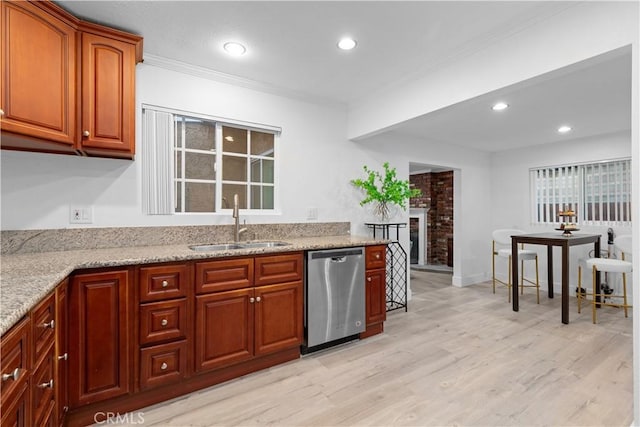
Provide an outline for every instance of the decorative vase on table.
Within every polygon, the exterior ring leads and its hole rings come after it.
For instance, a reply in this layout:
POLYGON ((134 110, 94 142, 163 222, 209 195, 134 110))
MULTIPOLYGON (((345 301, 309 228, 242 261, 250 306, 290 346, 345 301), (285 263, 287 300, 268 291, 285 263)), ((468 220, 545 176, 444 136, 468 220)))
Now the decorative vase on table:
POLYGON ((377 202, 374 207, 374 213, 378 220, 383 223, 389 222, 390 218, 393 216, 394 212, 392 213, 393 208, 392 204, 385 202, 377 202))

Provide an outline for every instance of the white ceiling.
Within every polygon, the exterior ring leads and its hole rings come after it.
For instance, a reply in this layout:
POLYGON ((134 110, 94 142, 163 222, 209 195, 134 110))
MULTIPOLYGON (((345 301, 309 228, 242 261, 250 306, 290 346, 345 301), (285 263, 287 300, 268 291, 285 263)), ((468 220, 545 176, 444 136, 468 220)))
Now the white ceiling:
MULTIPOLYGON (((351 104, 373 93, 424 74, 433 69, 486 46, 573 6, 575 2, 479 1, 253 1, 148 1, 57 1, 61 6, 80 17, 142 35, 144 39, 144 55, 166 58, 209 69, 247 85, 315 100, 351 104), (247 45, 248 53, 240 58, 229 57, 222 50, 222 44, 230 39, 247 45), (341 52, 335 46, 342 35, 352 35, 359 44, 352 52, 341 52)), ((542 78, 535 82, 526 82, 413 120, 394 128, 396 132, 492 151, 539 143, 553 142, 556 125, 566 122, 573 124, 575 129, 570 138, 615 131, 630 128, 630 60, 617 58, 591 67, 579 67, 574 73, 560 72, 558 78, 542 78), (498 116, 487 106, 497 98, 504 99, 513 106, 498 116)))

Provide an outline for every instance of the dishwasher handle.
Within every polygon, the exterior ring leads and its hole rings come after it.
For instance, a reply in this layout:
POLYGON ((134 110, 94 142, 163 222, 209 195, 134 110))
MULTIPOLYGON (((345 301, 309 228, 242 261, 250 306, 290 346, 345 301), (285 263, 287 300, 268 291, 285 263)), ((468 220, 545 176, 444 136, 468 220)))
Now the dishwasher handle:
MULTIPOLYGON (((339 259, 346 259, 346 257, 353 256, 364 255, 364 250, 361 246, 357 248, 351 249, 330 250, 326 251, 310 251, 309 254, 311 260, 316 259, 320 259, 331 258, 333 261, 339 259)), ((342 261, 335 261, 338 262, 344 262, 342 261)))
POLYGON ((332 257, 331 259, 331 262, 338 263, 344 263, 346 260, 346 256, 340 256, 336 257, 332 257))

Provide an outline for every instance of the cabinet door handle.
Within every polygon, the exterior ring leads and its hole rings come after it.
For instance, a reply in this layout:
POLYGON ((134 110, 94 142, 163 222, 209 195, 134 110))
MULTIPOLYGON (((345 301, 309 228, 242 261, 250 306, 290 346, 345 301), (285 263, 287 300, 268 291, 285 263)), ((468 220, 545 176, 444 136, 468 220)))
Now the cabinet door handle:
POLYGON ((372 278, 371 280, 371 277, 367 277, 367 281, 370 282, 371 282, 372 278))
POLYGON ((166 370, 168 367, 167 363, 165 362, 163 362, 160 367, 161 370, 166 370))
POLYGON ((53 386, 54 382, 52 378, 49 382, 42 383, 37 386, 40 388, 53 388, 53 386))
POLYGON ((20 375, 20 368, 16 368, 9 374, 3 374, 2 377, 2 381, 4 382, 9 380, 10 379, 14 379, 12 380, 16 381, 19 379, 20 375))
POLYGON ((259 296, 257 297, 256 298, 256 302, 260 302, 261 301, 261 297, 259 296))
POLYGON ((168 323, 167 319, 162 319, 161 321, 161 325, 163 326, 167 326, 168 324, 168 323))
POLYGON ((1 108, 0 110, 0 116, 4 116, 5 114, 3 110, 1 108))
POLYGON ((43 323, 42 326, 44 328, 49 328, 54 329, 55 325, 55 321, 53 318, 51 321, 47 323, 48 322, 43 323))
POLYGON ((375 258, 378 259, 380 259, 380 255, 378 252, 376 255, 375 253, 375 258))
POLYGON ((254 303, 255 301, 256 300, 252 297, 250 297, 249 300, 250 303, 254 303))
POLYGON ((68 360, 68 353, 64 353, 63 355, 58 356, 58 360, 68 360))
POLYGON ((163 280, 161 283, 161 286, 164 288, 168 287, 168 283, 169 284, 167 280, 163 280))
POLYGON ((84 137, 88 137, 90 136, 90 132, 88 130, 84 130, 86 131, 83 131, 83 135, 84 137))

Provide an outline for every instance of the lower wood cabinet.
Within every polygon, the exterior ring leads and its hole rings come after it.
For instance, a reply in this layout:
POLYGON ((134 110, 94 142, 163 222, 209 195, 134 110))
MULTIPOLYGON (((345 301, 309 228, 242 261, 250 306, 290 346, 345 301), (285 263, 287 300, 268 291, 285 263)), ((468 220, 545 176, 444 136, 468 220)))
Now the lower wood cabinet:
MULTIPOLYGON (((274 365, 298 358, 303 337, 303 252, 82 271, 73 273, 2 338, 1 426, 74 426, 94 423, 96 413, 124 413, 274 365)), ((367 328, 361 338, 381 332, 386 315, 384 261, 384 246, 380 245, 367 257, 366 284, 366 310, 367 328)))
POLYGON ((74 408, 128 394, 131 390, 131 373, 132 329, 130 269, 75 274, 72 278, 69 294, 69 395, 69 407, 74 408))
POLYGON ((26 317, 4 335, 0 345, 0 358, 2 362, 0 386, 1 426, 31 426, 30 380, 31 372, 31 327, 30 318, 26 317))
POLYGON ((363 338, 383 332, 383 325, 386 318, 386 249, 386 245, 377 245, 365 247, 365 280, 366 302, 365 306, 366 314, 366 328, 365 332, 361 333, 359 337, 363 338))

